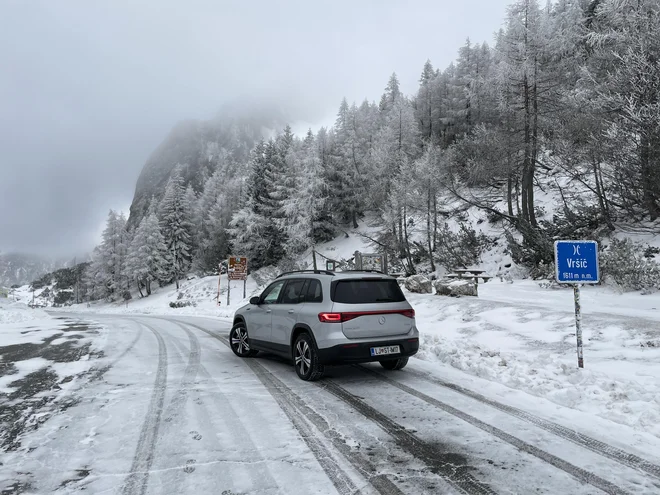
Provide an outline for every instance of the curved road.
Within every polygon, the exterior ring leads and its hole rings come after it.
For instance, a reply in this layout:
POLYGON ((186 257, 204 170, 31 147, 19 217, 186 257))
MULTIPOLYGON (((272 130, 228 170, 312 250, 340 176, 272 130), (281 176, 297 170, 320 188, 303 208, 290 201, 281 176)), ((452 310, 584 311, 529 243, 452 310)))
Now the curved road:
POLYGON ((73 392, 78 400, 32 433, 33 450, 8 456, 4 467, 25 478, 7 493, 20 493, 25 486, 28 493, 215 494, 370 494, 521 493, 620 494, 660 493, 660 464, 657 450, 649 454, 609 443, 450 382, 413 360, 404 371, 387 372, 377 365, 331 368, 323 380, 309 384, 298 379, 292 366, 275 357, 263 356, 242 360, 234 356, 227 345, 228 323, 207 318, 99 315, 67 315, 73 318, 98 321, 106 330, 102 345, 103 354, 73 392))

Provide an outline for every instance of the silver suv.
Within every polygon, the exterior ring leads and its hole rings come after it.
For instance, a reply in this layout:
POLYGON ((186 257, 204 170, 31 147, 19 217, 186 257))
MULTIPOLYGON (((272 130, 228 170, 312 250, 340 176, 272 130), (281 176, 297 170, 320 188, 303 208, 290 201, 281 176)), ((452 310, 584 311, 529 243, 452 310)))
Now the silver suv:
POLYGON ((402 292, 396 279, 380 272, 368 271, 350 271, 336 272, 307 270, 282 274, 258 296, 236 311, 230 335, 231 350, 240 357, 254 356, 259 351, 270 352, 293 360, 297 374, 302 380, 317 381, 323 374, 325 365, 372 362, 378 360, 384 368, 392 370, 403 369, 410 357, 418 352, 419 336, 415 321, 415 313, 402 292))

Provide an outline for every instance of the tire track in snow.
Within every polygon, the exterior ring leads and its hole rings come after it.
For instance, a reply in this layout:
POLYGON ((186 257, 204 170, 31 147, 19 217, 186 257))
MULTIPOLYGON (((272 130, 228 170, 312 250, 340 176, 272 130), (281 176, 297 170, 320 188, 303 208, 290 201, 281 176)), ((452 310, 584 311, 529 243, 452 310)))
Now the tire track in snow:
MULTIPOLYGON (((197 377, 202 369, 201 362, 201 347, 197 336, 183 325, 167 320, 161 320, 177 326, 187 334, 189 342, 187 349, 181 341, 168 335, 170 343, 181 356, 187 356, 187 364, 178 387, 169 403, 164 410, 163 419, 164 427, 161 431, 159 441, 162 451, 174 446, 175 451, 179 449, 182 440, 181 436, 187 431, 182 428, 180 413, 185 406, 190 393, 194 388, 197 377)), ((159 478, 160 485, 154 489, 166 490, 170 493, 187 493, 183 487, 186 477, 178 475, 168 479, 167 475, 173 473, 168 467, 159 478)), ((180 460, 180 465, 186 464, 183 472, 190 473, 195 470, 194 459, 185 458, 180 460)))
POLYGON ((394 438, 399 446, 418 459, 424 462, 431 470, 445 479, 454 487, 465 493, 472 494, 496 494, 489 485, 474 478, 470 472, 470 466, 457 460, 457 455, 438 452, 437 447, 426 442, 349 392, 336 383, 330 380, 326 380, 322 382, 317 382, 317 386, 328 391, 370 420, 378 424, 383 430, 394 438))
MULTIPOLYGON (((301 411, 300 398, 296 396, 266 370, 262 365, 255 361, 247 360, 247 364, 266 388, 289 419, 310 449, 328 476, 339 493, 347 495, 357 492, 357 487, 349 477, 337 463, 323 443, 317 438, 309 424, 305 422, 304 417, 309 419, 317 427, 318 419, 314 414, 310 415, 309 411, 301 411)), ((389 491, 384 493, 397 493, 389 491)))
POLYGON ((139 494, 144 495, 147 489, 150 469, 153 462, 163 410, 167 380, 167 348, 161 335, 152 327, 143 323, 139 323, 150 330, 156 338, 158 345, 158 365, 150 402, 145 420, 143 424, 129 474, 125 479, 122 488, 122 494, 128 495, 139 494))
MULTIPOLYGON (((453 383, 432 376, 428 374, 408 369, 406 373, 428 382, 445 387, 483 403, 517 418, 524 420, 588 450, 628 467, 642 471, 660 479, 660 466, 638 456, 581 433, 522 410, 496 401, 453 383)), ((358 368, 383 378, 388 378, 383 374, 359 365, 358 368)))
MULTIPOLYGON (((455 456, 438 453, 435 446, 430 445, 333 382, 313 382, 318 387, 327 390, 368 419, 376 423, 387 433, 394 438, 398 446, 413 456, 427 464, 437 474, 453 486, 465 493, 472 494, 491 494, 495 493, 488 485, 474 478, 468 471, 468 466, 457 464, 455 456)), ((366 459, 346 445, 336 431, 330 428, 326 421, 312 409, 286 385, 256 360, 246 359, 244 360, 260 379, 271 380, 274 384, 276 393, 286 394, 289 401, 294 403, 299 411, 312 421, 319 430, 332 441, 334 446, 361 472, 381 494, 402 493, 385 475, 378 474, 377 469, 366 459)), ((217 335, 200 327, 190 324, 219 340, 229 348, 228 338, 217 335)))
MULTIPOLYGON (((306 405, 296 394, 258 362, 249 358, 242 361, 248 365, 273 397, 315 457, 339 493, 343 495, 358 493, 358 488, 337 462, 332 454, 307 422, 305 418, 315 426, 346 458, 352 466, 366 478, 377 491, 383 495, 403 495, 398 487, 386 477, 378 473, 375 467, 358 453, 352 451, 335 430, 331 429, 326 420, 306 405)), ((185 324, 201 331, 216 339, 229 348, 229 343, 226 338, 204 328, 185 321, 185 324)))
MULTIPOLYGON (((108 364, 100 368, 94 370, 94 372, 89 379, 92 381, 99 380, 102 376, 112 368, 128 354, 135 346, 141 337, 144 330, 142 325, 138 324, 139 329, 137 334, 124 351, 118 356, 114 359, 108 364)), ((125 320, 133 323, 137 323, 133 320, 125 320)))
MULTIPOLYGON (((210 415, 206 404, 202 405, 205 410, 205 418, 217 417, 230 419, 230 427, 234 434, 243 441, 249 438, 250 450, 255 452, 252 464, 252 481, 256 486, 257 491, 266 490, 270 487, 278 486, 262 456, 258 453, 258 449, 251 439, 248 431, 240 421, 234 421, 242 416, 235 409, 205 366, 200 365, 200 374, 213 382, 216 390, 212 396, 214 406, 210 415)), ((149 317, 182 326, 187 326, 198 329, 211 336, 228 346, 227 342, 223 341, 223 338, 203 328, 193 324, 174 319, 159 317, 149 317)), ((355 487, 351 490, 342 491, 338 488, 340 494, 352 494, 359 493, 355 487)), ((321 453, 324 460, 332 459, 329 453, 321 453)), ((206 431, 213 431, 214 427, 208 427, 206 431)), ((386 492, 397 495, 401 492, 386 492)))
POLYGON ((191 390, 201 366, 201 349, 199 341, 195 334, 179 323, 174 323, 180 328, 185 331, 189 339, 189 346, 188 361, 182 378, 180 384, 169 403, 164 412, 164 422, 169 423, 173 422, 177 417, 184 406, 188 397, 189 391, 191 390))
MULTIPOLYGON (((480 429, 487 432, 519 449, 536 457, 567 473, 582 482, 590 484, 606 493, 613 495, 624 495, 628 492, 591 472, 587 471, 524 441, 451 406, 399 382, 367 368, 360 366, 359 368, 367 374, 374 376, 378 379, 454 416, 455 416, 480 429)), ((336 388, 341 393, 353 397, 350 393, 332 381, 330 389, 336 388)), ((354 401, 362 402, 355 397, 354 401)))

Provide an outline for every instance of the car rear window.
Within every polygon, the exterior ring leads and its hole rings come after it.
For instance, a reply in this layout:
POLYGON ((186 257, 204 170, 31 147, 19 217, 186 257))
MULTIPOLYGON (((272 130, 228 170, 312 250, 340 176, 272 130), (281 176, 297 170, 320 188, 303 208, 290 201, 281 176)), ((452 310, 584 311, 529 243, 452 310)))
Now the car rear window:
POLYGON ((401 302, 405 301, 405 297, 396 280, 388 279, 350 279, 348 280, 339 280, 333 283, 332 300, 337 303, 356 304, 367 304, 393 302, 401 302))

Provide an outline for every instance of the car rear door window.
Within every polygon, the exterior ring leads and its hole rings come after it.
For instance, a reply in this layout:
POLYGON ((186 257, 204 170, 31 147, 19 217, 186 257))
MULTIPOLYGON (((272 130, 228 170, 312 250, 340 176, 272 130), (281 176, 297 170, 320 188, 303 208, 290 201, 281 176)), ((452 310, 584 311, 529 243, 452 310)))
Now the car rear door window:
POLYGON ((355 304, 371 304, 376 303, 399 302, 405 301, 405 297, 396 280, 388 279, 358 279, 340 280, 333 282, 332 299, 336 303, 355 304))
POLYGON ((305 284, 306 280, 302 279, 300 280, 292 280, 288 281, 283 293, 282 298, 280 302, 282 304, 295 304, 299 303, 303 301, 303 288, 305 284))
POLYGON ((320 281, 315 279, 311 279, 307 290, 306 295, 305 301, 311 303, 320 303, 323 301, 322 288, 320 281))

